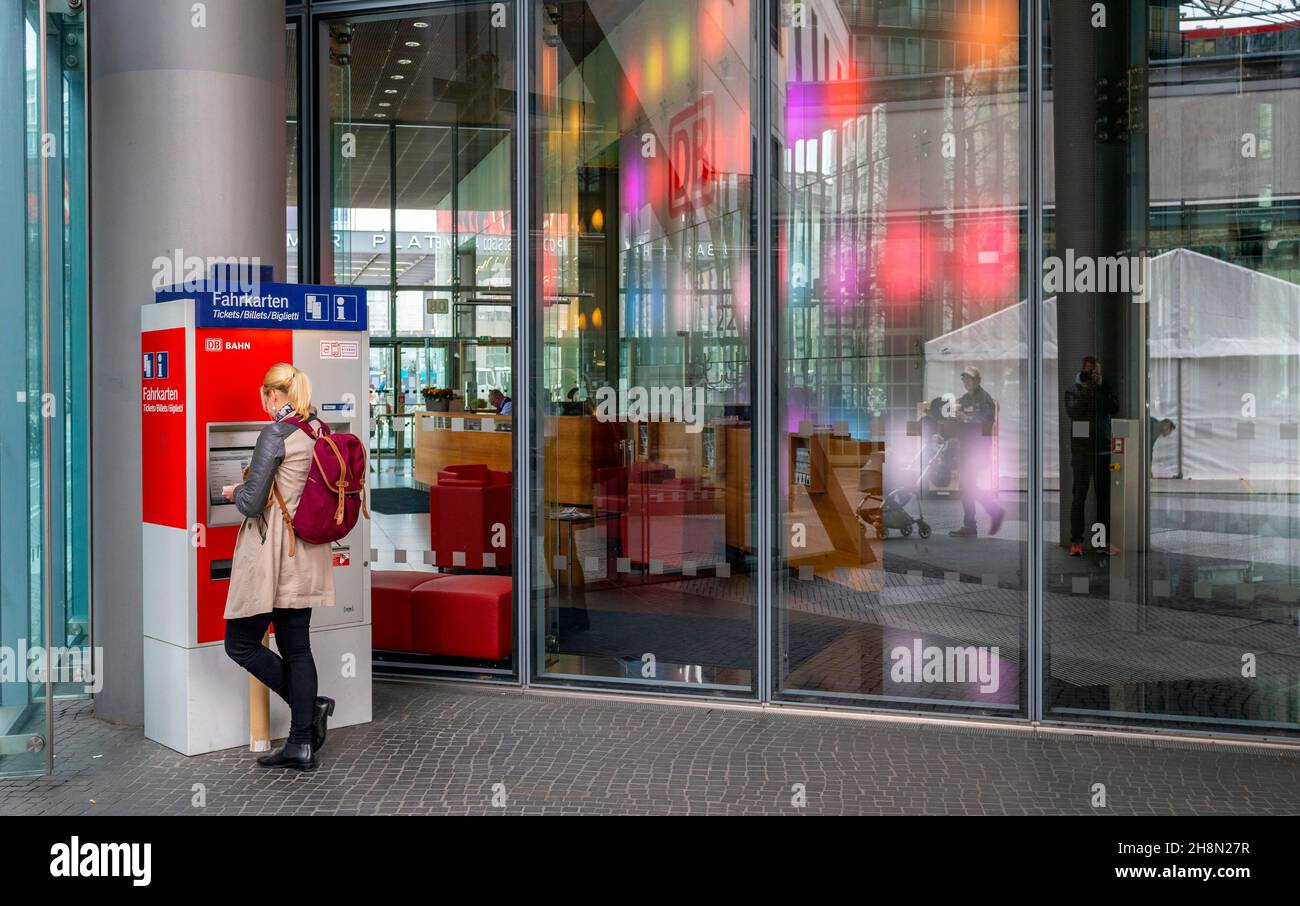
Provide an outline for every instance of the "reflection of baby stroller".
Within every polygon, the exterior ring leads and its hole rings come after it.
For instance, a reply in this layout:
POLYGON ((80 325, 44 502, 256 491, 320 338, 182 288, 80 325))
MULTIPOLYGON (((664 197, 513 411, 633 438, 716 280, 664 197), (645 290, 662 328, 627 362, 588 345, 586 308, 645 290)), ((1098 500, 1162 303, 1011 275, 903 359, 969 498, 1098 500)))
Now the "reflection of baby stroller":
POLYGON ((930 455, 926 459, 927 449, 924 439, 916 457, 909 467, 909 471, 924 459, 916 478, 915 490, 899 487, 885 495, 883 491, 883 453, 873 453, 860 471, 859 488, 864 495, 857 508, 856 514, 860 524, 871 526, 882 540, 890 529, 896 530, 904 537, 909 537, 915 527, 920 538, 928 540, 933 530, 924 517, 922 500, 927 476, 936 463, 945 462, 951 442, 938 435, 930 455), (914 498, 917 504, 917 514, 914 518, 907 508, 914 498))
MULTIPOLYGON (((903 537, 910 537, 914 524, 921 539, 928 539, 931 534, 931 527, 923 516, 920 495, 916 495, 918 514, 914 519, 905 507, 912 501, 914 495, 906 489, 898 488, 891 492, 885 497, 881 507, 881 517, 884 530, 893 529, 898 530, 903 537)), ((880 536, 885 537, 884 531, 881 531, 880 536)))

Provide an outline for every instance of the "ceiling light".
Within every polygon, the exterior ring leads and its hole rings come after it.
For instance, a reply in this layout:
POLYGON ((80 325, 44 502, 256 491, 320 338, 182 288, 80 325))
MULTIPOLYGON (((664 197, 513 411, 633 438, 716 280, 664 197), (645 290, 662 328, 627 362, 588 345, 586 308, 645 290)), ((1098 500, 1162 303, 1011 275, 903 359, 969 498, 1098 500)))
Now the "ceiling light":
POLYGON ((388 89, 384 89, 383 93, 390 95, 397 94, 399 90, 390 88, 388 89))
POLYGON ((389 77, 392 80, 397 80, 399 81, 404 79, 404 76, 400 74, 395 74, 389 77))
POLYGON ((428 28, 428 23, 423 21, 417 21, 412 23, 414 28, 428 28))
POLYGON ((376 105, 382 108, 387 108, 393 105, 389 102, 380 102, 376 105))
POLYGON ((398 60, 399 65, 409 65, 412 63, 412 59, 404 58, 398 60))
POLYGON ((420 42, 414 40, 405 42, 405 46, 409 48, 416 48, 420 46, 420 42))

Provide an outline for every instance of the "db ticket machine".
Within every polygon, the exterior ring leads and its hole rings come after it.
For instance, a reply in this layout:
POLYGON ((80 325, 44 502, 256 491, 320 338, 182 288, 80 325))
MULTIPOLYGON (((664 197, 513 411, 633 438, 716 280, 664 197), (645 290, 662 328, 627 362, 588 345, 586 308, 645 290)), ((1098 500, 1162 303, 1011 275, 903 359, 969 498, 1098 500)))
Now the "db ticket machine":
MULTIPOLYGON (((197 288, 164 290, 141 313, 141 397, 142 413, 145 735, 187 756, 249 744, 248 675, 224 654, 224 615, 234 544, 243 516, 220 494, 223 486, 240 482, 261 429, 268 423, 258 389, 269 366, 290 361, 311 377, 313 406, 332 430, 368 438, 368 345, 365 289, 231 280, 217 273, 197 288)), ((336 604, 312 613, 311 642, 319 673, 319 692, 338 701, 331 726, 345 726, 371 720, 369 577, 366 565, 370 527, 364 517, 347 537, 332 545, 336 604)), ((271 736, 278 739, 288 734, 288 707, 272 694, 271 736)))

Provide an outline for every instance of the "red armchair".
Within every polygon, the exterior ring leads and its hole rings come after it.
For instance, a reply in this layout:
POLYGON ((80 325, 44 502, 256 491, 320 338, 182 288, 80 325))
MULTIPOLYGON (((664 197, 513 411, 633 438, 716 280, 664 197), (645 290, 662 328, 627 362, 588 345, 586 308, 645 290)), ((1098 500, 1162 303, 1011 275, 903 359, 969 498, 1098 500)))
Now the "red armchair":
POLYGON ((598 512, 619 513, 613 529, 623 556, 640 566, 659 561, 666 568, 680 568, 686 561, 709 562, 719 554, 725 535, 725 521, 720 509, 721 496, 718 489, 705 485, 697 478, 677 477, 675 471, 664 464, 641 462, 627 468, 614 468, 598 471, 593 507, 598 512))
POLYGON ((666 568, 680 569, 686 561, 705 564, 720 556, 725 534, 725 520, 720 508, 721 498, 718 489, 706 486, 694 478, 674 478, 651 485, 629 485, 628 508, 624 518, 624 551, 633 563, 644 564, 658 562, 666 568))
POLYGON ((512 485, 510 472, 492 470, 481 464, 449 466, 439 473, 437 483, 430 488, 430 549, 435 553, 437 566, 470 569, 508 567, 512 562, 512 485), (494 537, 504 543, 502 547, 493 546, 494 537))
POLYGON ((658 483, 675 477, 675 470, 661 463, 649 462, 638 462, 628 466, 614 466, 597 469, 595 473, 595 484, 592 507, 597 514, 612 513, 619 514, 619 518, 606 523, 610 539, 619 550, 626 548, 629 486, 639 495, 644 485, 658 483))

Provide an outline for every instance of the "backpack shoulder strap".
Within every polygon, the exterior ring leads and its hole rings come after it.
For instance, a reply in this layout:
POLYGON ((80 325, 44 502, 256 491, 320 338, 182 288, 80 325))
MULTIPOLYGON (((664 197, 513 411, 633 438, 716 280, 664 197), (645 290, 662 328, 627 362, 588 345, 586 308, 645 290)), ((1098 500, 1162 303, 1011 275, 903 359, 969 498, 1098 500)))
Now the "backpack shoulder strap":
POLYGON ((331 432, 324 423, 317 420, 317 428, 313 429, 310 423, 311 420, 304 420, 294 414, 283 419, 299 428, 305 433, 314 441, 318 440, 320 436, 327 435, 331 432))
POLYGON ((282 513, 284 521, 289 532, 290 537, 289 546, 289 557, 295 556, 295 544, 296 534, 294 530, 292 518, 288 512, 287 507, 276 482, 273 480, 271 489, 273 497, 282 513))

